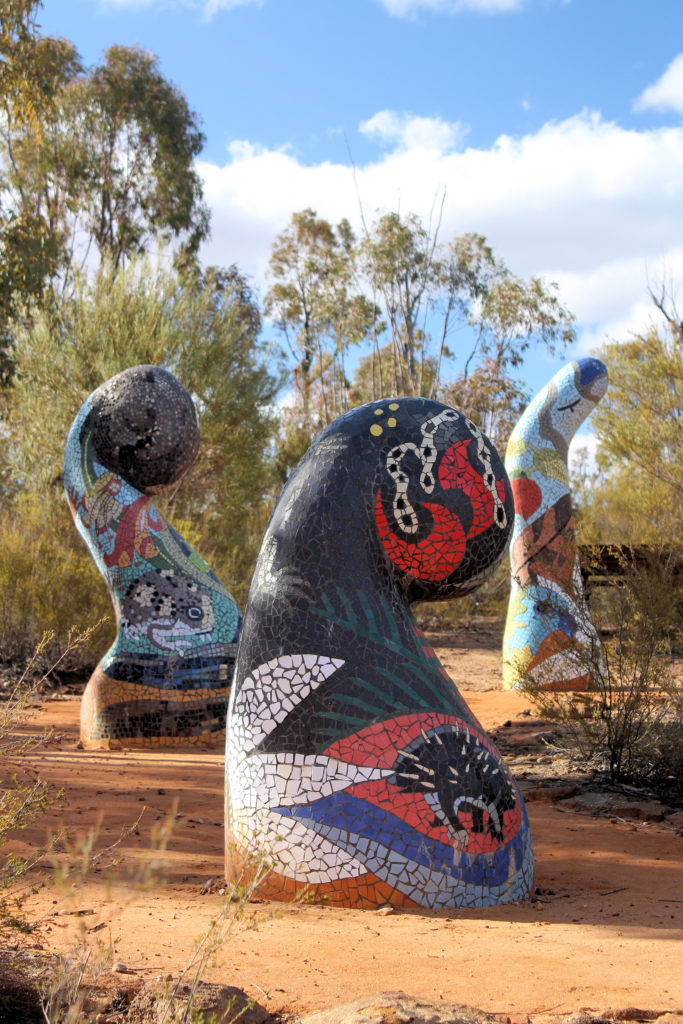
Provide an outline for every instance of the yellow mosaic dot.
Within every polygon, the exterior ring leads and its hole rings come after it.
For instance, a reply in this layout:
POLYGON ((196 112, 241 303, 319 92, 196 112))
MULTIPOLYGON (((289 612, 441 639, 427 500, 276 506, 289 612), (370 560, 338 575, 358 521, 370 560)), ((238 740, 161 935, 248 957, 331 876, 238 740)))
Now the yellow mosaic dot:
POLYGON ((374 414, 377 415, 382 415, 384 410, 381 408, 377 408, 374 410, 374 414))
POLYGON ((387 407, 391 410, 397 410, 399 409, 399 405, 397 402, 393 402, 387 407))
POLYGON ((397 422, 395 418, 394 417, 390 417, 387 422, 389 427, 395 427, 397 422))
POLYGON ((377 424, 373 424, 370 428, 370 432, 375 436, 379 436, 383 433, 383 429, 381 425, 377 424))

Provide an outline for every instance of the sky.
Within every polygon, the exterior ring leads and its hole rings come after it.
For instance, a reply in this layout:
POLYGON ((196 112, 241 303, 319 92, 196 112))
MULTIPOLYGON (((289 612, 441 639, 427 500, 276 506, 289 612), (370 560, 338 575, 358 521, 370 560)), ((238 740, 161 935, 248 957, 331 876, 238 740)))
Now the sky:
POLYGON ((398 210, 428 218, 436 199, 445 194, 440 239, 471 231, 481 233, 514 273, 558 283, 560 298, 577 316, 577 344, 555 360, 540 354, 526 361, 522 376, 533 393, 568 359, 590 353, 606 338, 624 339, 647 326, 654 312, 647 289, 668 281, 683 292, 683 4, 678 0, 368 0, 46 0, 37 18, 43 32, 72 39, 87 64, 97 63, 110 44, 137 45, 157 55, 163 74, 180 88, 200 118, 207 142, 198 162, 212 216, 212 235, 200 254, 206 262, 240 266, 263 296, 270 245, 294 212, 310 206, 333 223, 346 216, 360 233, 362 212, 370 223, 379 211, 398 210))

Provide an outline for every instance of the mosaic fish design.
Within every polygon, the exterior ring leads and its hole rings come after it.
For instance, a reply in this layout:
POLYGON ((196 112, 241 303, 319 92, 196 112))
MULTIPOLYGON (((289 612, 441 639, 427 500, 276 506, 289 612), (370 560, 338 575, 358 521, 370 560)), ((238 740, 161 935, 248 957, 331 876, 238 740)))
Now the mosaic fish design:
POLYGON ((68 434, 64 465, 65 490, 74 521, 109 588, 116 614, 118 635, 87 683, 81 706, 81 739, 86 747, 159 747, 186 744, 223 744, 226 712, 241 617, 234 600, 212 570, 154 506, 153 497, 176 485, 194 461, 200 443, 197 416, 190 396, 170 373, 156 366, 137 366, 121 372, 92 393, 83 404, 68 434))
POLYGON ((464 595, 484 581, 505 554, 513 517, 512 493, 502 462, 489 441, 467 417, 441 404, 420 397, 381 401, 354 410, 326 428, 286 485, 266 531, 248 598, 228 718, 226 800, 226 870, 229 878, 249 870, 251 857, 262 855, 271 869, 257 888, 262 897, 287 899, 305 890, 312 898, 349 906, 468 907, 518 900, 528 895, 533 873, 532 843, 524 803, 502 760, 415 623, 410 603, 464 595))
POLYGON ((567 463, 569 442, 606 391, 608 380, 606 367, 598 359, 588 358, 572 362, 560 370, 529 404, 510 437, 505 462, 513 491, 515 512, 511 548, 511 591, 503 642, 503 687, 517 688, 528 678, 545 689, 584 690, 590 686, 590 662, 602 658, 600 643, 585 600, 577 551, 567 463))

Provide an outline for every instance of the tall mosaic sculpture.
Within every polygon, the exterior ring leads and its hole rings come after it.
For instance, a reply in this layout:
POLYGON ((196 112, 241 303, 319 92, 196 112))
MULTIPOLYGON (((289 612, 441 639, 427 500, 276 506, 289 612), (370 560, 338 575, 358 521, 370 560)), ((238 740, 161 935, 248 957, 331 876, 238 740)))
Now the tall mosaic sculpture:
POLYGON ((75 523, 109 588, 117 616, 117 637, 88 682, 81 705, 81 740, 87 747, 145 747, 222 742, 241 614, 228 592, 196 551, 179 535, 155 507, 152 499, 178 482, 195 459, 199 444, 197 416, 190 396, 170 373, 155 366, 138 366, 121 372, 94 391, 82 405, 68 435, 64 466, 65 490, 75 523))
POLYGON ((264 857, 271 869, 257 889, 263 897, 289 898, 305 888, 314 898, 351 906, 399 905, 432 907, 481 906, 520 899, 528 894, 533 872, 532 845, 524 803, 502 760, 417 627, 409 603, 464 595, 484 581, 506 551, 513 512, 511 491, 502 462, 486 437, 465 416, 439 403, 419 398, 380 401, 354 410, 330 425, 308 452, 282 494, 265 535, 249 594, 228 717, 226 803, 227 877, 237 877, 254 855, 264 857))
POLYGON ((504 462, 511 481, 515 511, 511 550, 511 592, 503 642, 503 686, 510 689, 530 680, 544 688, 562 690, 585 690, 589 685, 591 660, 601 657, 599 641, 585 601, 575 540, 573 512, 568 477, 568 449, 571 438, 607 390, 607 371, 603 363, 592 357, 572 362, 561 369, 531 402, 512 433, 504 462))

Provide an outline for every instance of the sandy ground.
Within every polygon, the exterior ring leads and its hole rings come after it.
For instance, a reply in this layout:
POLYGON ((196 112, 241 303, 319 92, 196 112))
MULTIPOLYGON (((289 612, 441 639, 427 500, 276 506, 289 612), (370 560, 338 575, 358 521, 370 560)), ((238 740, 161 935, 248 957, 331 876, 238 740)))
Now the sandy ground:
MULTIPOLYGON (((367 911, 305 905, 249 904, 244 920, 237 921, 204 978, 239 987, 271 1011, 289 1014, 318 1009, 381 990, 398 990, 423 998, 467 1003, 488 1011, 544 1021, 581 1011, 632 1006, 683 1012, 683 881, 681 815, 646 821, 625 803, 597 816, 564 798, 556 771, 553 801, 539 776, 539 755, 552 775, 547 752, 533 741, 544 725, 528 715, 526 698, 499 690, 500 647, 485 634, 469 633, 436 650, 475 713, 497 739, 505 736, 514 775, 523 781, 536 849, 536 897, 523 904, 468 912, 367 911)), ((52 726, 56 730, 45 751, 20 760, 21 773, 31 768, 65 793, 65 804, 53 807, 16 847, 34 846, 62 825, 73 842, 99 822, 98 849, 111 844, 143 814, 137 827, 72 895, 59 887, 50 869, 30 907, 44 922, 28 943, 44 950, 67 950, 81 927, 91 941, 112 942, 115 958, 145 980, 179 973, 188 965, 197 941, 223 907, 223 753, 91 753, 78 748, 79 697, 61 695, 46 701, 36 712, 30 729, 52 726), (174 810, 178 816, 164 858, 163 881, 132 895, 130 880, 157 830, 174 810), (112 855, 122 862, 111 868, 112 855)))

